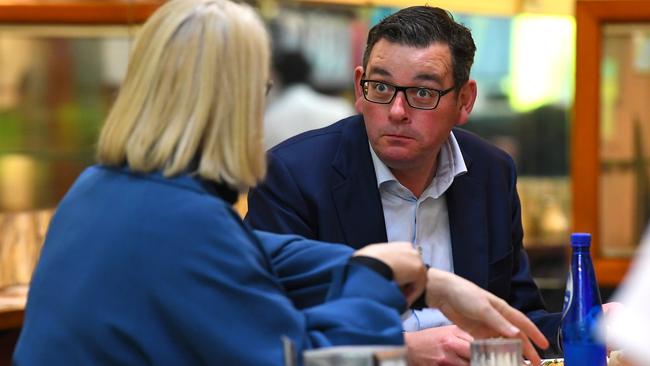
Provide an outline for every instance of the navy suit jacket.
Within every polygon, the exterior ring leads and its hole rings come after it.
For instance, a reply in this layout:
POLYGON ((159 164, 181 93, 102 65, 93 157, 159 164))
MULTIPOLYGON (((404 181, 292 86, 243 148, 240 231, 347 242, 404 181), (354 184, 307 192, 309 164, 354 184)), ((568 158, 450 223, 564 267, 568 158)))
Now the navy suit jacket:
MULTIPOLYGON (((307 132, 289 139, 270 150, 268 154, 268 172, 265 181, 249 193, 247 221, 255 228, 282 233, 295 233, 309 238, 332 242, 343 242, 355 248, 387 240, 383 211, 363 118, 358 114, 324 128, 307 132)), ((519 199, 516 189, 516 173, 513 161, 506 153, 465 130, 455 129, 454 133, 459 144, 468 170, 467 174, 457 177, 445 195, 448 209, 454 268, 455 273, 490 291, 528 315, 554 344, 556 338, 561 315, 547 313, 538 289, 531 277, 527 256, 522 246, 523 234, 519 199)))

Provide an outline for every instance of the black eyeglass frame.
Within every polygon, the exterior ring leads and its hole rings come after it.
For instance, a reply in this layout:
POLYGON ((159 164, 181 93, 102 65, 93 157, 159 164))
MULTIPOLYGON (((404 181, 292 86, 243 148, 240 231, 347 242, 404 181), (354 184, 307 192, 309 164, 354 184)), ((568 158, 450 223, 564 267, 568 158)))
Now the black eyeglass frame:
POLYGON ((392 102, 399 91, 403 92, 408 105, 413 108, 417 109, 426 110, 432 110, 436 109, 439 104, 441 98, 456 88, 453 86, 447 89, 441 90, 433 88, 420 87, 416 86, 400 86, 394 85, 390 83, 378 80, 366 79, 360 79, 360 85, 362 89, 362 93, 367 101, 378 104, 388 104, 392 103, 392 102), (417 107, 412 105, 409 99, 407 92, 408 88, 409 89, 425 90, 438 93, 438 97, 434 106, 430 108, 417 107), (363 85, 369 82, 380 83, 391 87, 395 89, 395 90, 391 98, 386 102, 379 102, 368 99, 367 94, 367 88, 363 85))

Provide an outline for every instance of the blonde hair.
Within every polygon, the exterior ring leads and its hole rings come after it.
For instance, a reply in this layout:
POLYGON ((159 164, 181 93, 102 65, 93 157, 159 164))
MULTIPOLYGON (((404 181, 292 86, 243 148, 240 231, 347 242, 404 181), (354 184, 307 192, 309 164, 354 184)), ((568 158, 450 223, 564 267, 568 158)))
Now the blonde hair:
POLYGON ((270 60, 269 39, 264 25, 252 8, 244 4, 236 4, 228 0, 172 0, 157 10, 144 25, 136 38, 124 83, 101 132, 98 144, 97 157, 101 164, 116 166, 127 164, 134 171, 146 172, 161 170, 166 177, 191 170, 203 178, 224 183, 240 190, 253 186, 264 176, 266 166, 262 138, 262 122, 270 60))

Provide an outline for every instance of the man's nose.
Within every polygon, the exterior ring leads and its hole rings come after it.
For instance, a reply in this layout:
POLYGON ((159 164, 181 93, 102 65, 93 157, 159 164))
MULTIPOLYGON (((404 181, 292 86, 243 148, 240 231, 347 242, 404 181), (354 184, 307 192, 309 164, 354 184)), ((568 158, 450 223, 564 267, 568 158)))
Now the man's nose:
POLYGON ((406 96, 403 91, 398 91, 390 105, 389 113, 392 120, 397 121, 403 121, 406 117, 406 109, 408 108, 408 104, 406 98, 406 96))

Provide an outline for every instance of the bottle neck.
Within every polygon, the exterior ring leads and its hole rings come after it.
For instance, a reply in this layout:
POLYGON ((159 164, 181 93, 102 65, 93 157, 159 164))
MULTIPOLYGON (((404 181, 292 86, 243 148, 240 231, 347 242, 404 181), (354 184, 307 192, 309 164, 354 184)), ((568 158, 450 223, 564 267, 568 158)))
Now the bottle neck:
POLYGON ((572 249, 574 254, 579 254, 577 253, 584 254, 589 254, 590 252, 590 246, 573 246, 572 249))
MULTIPOLYGON (((579 294, 579 297, 585 297, 590 298, 589 303, 601 305, 597 280, 590 253, 590 246, 574 246, 571 264, 572 284, 574 294, 579 294)), ((574 296, 574 300, 578 297, 574 296)))

